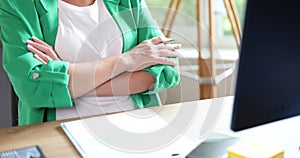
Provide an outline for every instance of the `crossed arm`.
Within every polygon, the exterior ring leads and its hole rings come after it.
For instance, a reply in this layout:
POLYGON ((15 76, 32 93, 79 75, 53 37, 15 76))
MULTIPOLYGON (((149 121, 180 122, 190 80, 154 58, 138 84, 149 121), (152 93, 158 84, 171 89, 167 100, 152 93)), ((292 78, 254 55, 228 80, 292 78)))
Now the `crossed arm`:
POLYGON ((85 96, 114 96, 112 95, 118 96, 123 95, 134 94, 146 91, 152 88, 152 86, 154 82, 154 78, 149 72, 143 71, 137 71, 132 73, 126 72, 125 72, 114 78, 102 84, 95 89, 85 94, 85 96))
MULTIPOLYGON (((168 57, 178 57, 178 55, 171 50, 179 49, 181 46, 177 44, 167 45, 161 43, 165 40, 161 37, 157 37, 144 41, 131 50, 125 53, 108 57, 105 58, 84 63, 71 63, 68 71, 70 78, 68 88, 73 99, 80 96, 101 96, 124 95, 139 93, 150 89, 155 81, 153 76, 148 71, 142 71, 142 69, 158 64, 163 64, 175 66, 177 64, 167 58, 168 57)), ((34 53, 36 59, 45 64, 50 60, 60 60, 53 48, 46 43, 34 37, 32 41, 27 41, 28 50, 34 53)))

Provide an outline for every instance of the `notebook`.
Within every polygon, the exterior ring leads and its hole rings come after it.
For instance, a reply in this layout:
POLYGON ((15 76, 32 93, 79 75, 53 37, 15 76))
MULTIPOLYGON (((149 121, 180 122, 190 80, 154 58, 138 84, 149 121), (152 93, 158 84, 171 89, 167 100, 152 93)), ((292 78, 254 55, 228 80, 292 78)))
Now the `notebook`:
POLYGON ((181 133, 177 133, 178 131, 170 124, 150 109, 140 109, 142 110, 137 110, 105 116, 94 117, 70 122, 60 123, 63 130, 74 145, 81 155, 83 157, 93 158, 94 157, 120 157, 124 158, 156 157, 172 157, 172 155, 186 155, 196 146, 198 142, 193 141, 181 133), (169 138, 173 134, 177 136, 170 140, 169 138))

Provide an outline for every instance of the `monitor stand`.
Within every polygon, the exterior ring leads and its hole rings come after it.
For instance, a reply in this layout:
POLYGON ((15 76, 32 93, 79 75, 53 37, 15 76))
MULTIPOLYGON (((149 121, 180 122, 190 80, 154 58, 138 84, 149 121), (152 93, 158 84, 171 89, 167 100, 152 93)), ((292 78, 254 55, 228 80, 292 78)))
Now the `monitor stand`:
POLYGON ((237 143, 238 140, 239 142, 239 138, 226 135, 218 133, 213 133, 209 135, 205 141, 200 144, 187 155, 186 158, 214 158, 223 157, 227 154, 226 150, 228 147, 233 145, 237 143))

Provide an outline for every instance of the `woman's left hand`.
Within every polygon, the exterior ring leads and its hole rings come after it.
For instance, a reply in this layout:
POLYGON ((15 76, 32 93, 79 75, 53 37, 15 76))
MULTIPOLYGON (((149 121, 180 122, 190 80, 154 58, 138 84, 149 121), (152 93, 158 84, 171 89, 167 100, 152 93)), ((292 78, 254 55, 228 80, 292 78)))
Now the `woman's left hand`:
POLYGON ((45 42, 41 40, 36 37, 32 37, 32 40, 34 41, 28 40, 27 41, 27 46, 28 50, 32 52, 33 53, 35 58, 45 64, 50 60, 61 60, 56 53, 52 46, 51 46, 45 42))

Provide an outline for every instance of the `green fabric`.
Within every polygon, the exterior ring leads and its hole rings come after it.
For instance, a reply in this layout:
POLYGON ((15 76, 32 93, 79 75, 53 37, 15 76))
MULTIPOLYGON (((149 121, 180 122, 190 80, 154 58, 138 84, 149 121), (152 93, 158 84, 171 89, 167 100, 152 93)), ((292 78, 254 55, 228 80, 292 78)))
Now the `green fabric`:
POLYGON ((27 51, 26 40, 30 39, 33 35, 54 46, 57 28, 57 3, 50 0, 45 1, 13 0, 0 0, 0 16, 1 38, 3 45, 3 66, 7 73, 13 86, 15 91, 19 98, 18 112, 19 116, 19 125, 23 125, 55 120, 55 108, 65 107, 72 107, 72 102, 67 85, 69 78, 67 73, 69 66, 69 62, 59 61, 50 61, 46 64, 43 64, 34 58, 32 53, 27 51), (39 77, 35 79, 31 76, 35 73, 37 73, 39 77), (45 8, 46 4, 49 8, 45 8))
MULTIPOLYGON (((119 26, 122 32, 124 44, 123 45, 123 51, 124 53, 143 41, 157 36, 162 36, 162 34, 148 10, 144 1, 142 0, 104 0, 105 3, 109 11, 119 26), (133 40, 127 40, 131 38, 133 40)), ((163 65, 156 65, 143 70, 150 72, 155 79, 155 85, 153 90, 137 94, 132 94, 131 98, 136 108, 142 108, 156 106, 161 105, 158 93, 168 88, 175 87, 179 82, 179 75, 177 70, 175 67, 163 65)), ((175 57, 173 60, 177 60, 175 57)))
MULTIPOLYGON (((0 16, 1 38, 3 45, 3 66, 7 73, 13 86, 15 91, 19 98, 19 103, 18 107, 19 115, 19 125, 23 125, 55 120, 55 108, 63 108, 72 107, 72 101, 68 89, 68 83, 69 77, 67 73, 69 66, 69 62, 59 61, 50 61, 46 64, 43 64, 34 58, 32 53, 27 50, 26 41, 33 36, 36 36, 54 47, 58 24, 58 17, 57 0, 0 0, 0 16), (40 76, 37 78, 33 77, 36 72, 40 76)), ((162 34, 154 24, 145 7, 145 2, 137 0, 104 0, 109 11, 117 23, 121 30, 123 35, 123 52, 128 51, 142 41, 162 34)), ((179 81, 179 75, 174 67, 162 65, 157 65, 143 70, 150 72, 155 78, 155 86, 153 90, 138 94, 130 95, 137 109, 140 108, 161 105, 157 92, 176 86, 179 81)))

